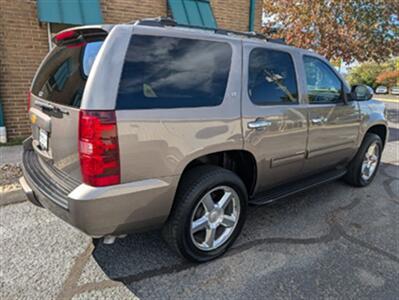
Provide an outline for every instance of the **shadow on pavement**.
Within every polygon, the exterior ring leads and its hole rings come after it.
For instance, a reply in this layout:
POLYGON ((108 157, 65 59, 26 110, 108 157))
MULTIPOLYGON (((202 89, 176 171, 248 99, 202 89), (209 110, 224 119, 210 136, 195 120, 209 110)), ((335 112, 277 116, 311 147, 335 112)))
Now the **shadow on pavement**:
MULTIPOLYGON (((268 241, 282 240, 284 245, 289 244, 316 244, 322 241, 323 236, 328 236, 330 229, 325 216, 345 205, 345 201, 356 199, 367 202, 374 198, 373 193, 377 195, 386 195, 381 197, 393 199, 392 205, 399 204, 392 182, 398 180, 399 166, 387 163, 382 163, 379 173, 374 183, 369 187, 361 189, 350 187, 340 180, 292 196, 271 205, 260 207, 251 206, 248 211, 247 223, 240 237, 231 250, 224 255, 226 259, 236 254, 268 241), (343 202, 344 195, 352 195, 343 202)), ((191 268, 196 265, 187 262, 175 255, 163 240, 159 231, 133 234, 123 239, 119 239, 112 245, 106 245, 98 241, 92 256, 107 276, 112 280, 121 282, 133 292, 137 293, 136 286, 139 281, 151 278, 155 276, 170 275, 191 268)), ((217 265, 216 261, 208 264, 209 269, 217 265)))
POLYGON ((388 142, 392 142, 397 141, 399 140, 399 128, 391 126, 393 125, 399 124, 399 110, 396 108, 388 108, 387 111, 387 118, 391 124, 389 125, 391 125, 389 128, 389 137, 388 142))
POLYGON ((387 118, 390 122, 395 123, 399 123, 399 111, 397 107, 395 108, 388 108, 387 111, 387 118))
POLYGON ((388 142, 394 142, 399 140, 399 128, 391 127, 389 129, 389 135, 388 142))

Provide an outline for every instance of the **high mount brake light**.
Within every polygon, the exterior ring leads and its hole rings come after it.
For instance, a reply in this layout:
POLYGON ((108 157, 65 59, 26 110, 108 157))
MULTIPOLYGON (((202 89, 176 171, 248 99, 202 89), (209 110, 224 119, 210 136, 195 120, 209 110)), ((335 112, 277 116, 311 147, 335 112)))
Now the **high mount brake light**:
POLYGON ((59 42, 60 41, 61 41, 74 38, 78 36, 78 33, 76 31, 72 30, 68 31, 64 31, 55 35, 55 40, 59 42))
POLYGON ((79 155, 83 182, 89 185, 98 187, 112 185, 120 183, 120 168, 119 149, 115 111, 93 111, 81 110, 79 118, 79 155))
POLYGON ((54 36, 53 41, 57 46, 65 46, 69 48, 77 47, 81 47, 85 45, 90 42, 104 40, 107 35, 107 31, 99 28, 89 28, 85 29, 72 29, 60 32, 54 36))

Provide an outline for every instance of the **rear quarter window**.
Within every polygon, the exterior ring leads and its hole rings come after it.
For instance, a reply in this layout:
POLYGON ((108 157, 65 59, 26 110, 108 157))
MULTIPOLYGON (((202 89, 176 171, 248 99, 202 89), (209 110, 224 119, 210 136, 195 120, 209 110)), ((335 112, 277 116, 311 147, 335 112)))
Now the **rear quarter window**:
POLYGON ((232 49, 229 43, 179 38, 139 35, 133 35, 128 48, 122 73, 117 100, 117 109, 138 109, 216 106, 222 103, 225 93, 229 75, 232 53, 232 49))
POLYGON ((52 102, 73 107, 80 107, 81 101, 88 76, 95 59, 104 41, 89 42, 83 46, 67 47, 69 46, 56 47, 48 56, 39 70, 32 87, 32 93, 39 97, 52 102))

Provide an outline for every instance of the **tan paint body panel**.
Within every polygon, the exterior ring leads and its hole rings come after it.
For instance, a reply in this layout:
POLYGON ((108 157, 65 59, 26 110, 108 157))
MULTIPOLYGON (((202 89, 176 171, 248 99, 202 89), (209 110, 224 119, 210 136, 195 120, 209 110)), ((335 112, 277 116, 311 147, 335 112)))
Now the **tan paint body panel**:
POLYGON ((308 156, 304 168, 304 175, 322 171, 340 164, 345 166, 357 151, 357 147, 359 135, 360 119, 360 114, 358 106, 358 102, 349 102, 349 103, 314 105, 309 105, 308 110, 309 121, 308 156), (313 124, 312 119, 323 119, 322 124, 313 124))
POLYGON ((264 191, 271 187, 291 181, 301 175, 303 168, 306 153, 307 133, 307 109, 305 104, 301 86, 297 79, 297 85, 299 97, 299 104, 281 105, 267 105, 263 106, 254 104, 250 99, 247 89, 248 81, 249 56, 252 50, 258 48, 274 50, 278 50, 289 54, 292 58, 294 65, 296 77, 300 78, 300 67, 298 63, 296 52, 291 48, 269 43, 262 45, 255 42, 244 43, 242 95, 242 108, 243 112, 242 123, 246 150, 253 154, 257 163, 257 181, 255 189, 255 193, 264 191), (254 121, 259 118, 271 123, 271 124, 262 130, 255 130, 247 128, 249 123, 254 121))
POLYGON ((45 151, 35 147, 36 152, 43 158, 53 163, 58 168, 73 177, 79 180, 81 179, 80 164, 78 156, 78 135, 79 109, 74 108, 67 106, 58 104, 57 107, 61 108, 65 113, 61 117, 51 116, 42 112, 38 103, 51 103, 40 98, 32 94, 31 98, 32 104, 29 114, 36 120, 34 124, 32 124, 32 134, 34 146, 39 144, 39 128, 46 130, 48 137, 48 150, 45 151))
POLYGON ((89 235, 95 237, 99 237, 110 234, 123 234, 129 232, 144 231, 158 227, 166 221, 172 204, 179 176, 165 177, 160 180, 155 179, 140 181, 114 186, 95 188, 82 184, 68 195, 68 210, 61 207, 48 198, 38 189, 31 189, 32 184, 24 169, 24 180, 27 184, 22 186, 25 192, 30 197, 31 202, 37 201, 43 206, 65 221, 89 235), (35 199, 31 199, 32 195, 35 199))
MULTIPOLYGON (((201 39, 228 42, 232 48, 232 63, 224 99, 221 105, 210 107, 159 109, 137 110, 117 110, 119 146, 120 150, 122 182, 152 178, 156 169, 156 177, 180 175, 188 164, 194 159, 207 154, 222 151, 243 149, 243 139, 241 127, 240 97, 241 91, 241 65, 237 63, 241 61, 242 52, 241 40, 226 40, 223 36, 211 35, 201 39)), ((150 29, 142 28, 133 31, 140 34, 154 34, 150 29)), ((194 38, 190 32, 183 32, 180 37, 194 38)), ((168 36, 168 33, 163 33, 162 36, 168 36)), ((176 36, 174 33, 169 36, 176 36)))

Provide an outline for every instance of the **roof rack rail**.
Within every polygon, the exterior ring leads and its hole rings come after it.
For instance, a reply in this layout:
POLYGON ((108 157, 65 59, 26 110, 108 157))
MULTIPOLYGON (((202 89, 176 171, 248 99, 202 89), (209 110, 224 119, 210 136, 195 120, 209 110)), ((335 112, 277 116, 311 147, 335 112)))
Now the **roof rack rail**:
POLYGON ((173 19, 169 17, 164 17, 160 16, 155 18, 146 18, 129 22, 138 25, 150 26, 161 27, 169 26, 174 27, 178 27, 203 30, 212 31, 217 34, 232 35, 237 35, 252 38, 262 39, 274 43, 285 44, 284 39, 272 39, 263 34, 252 31, 250 32, 243 32, 225 29, 219 28, 215 28, 192 25, 180 24, 173 19))
POLYGON ((169 17, 165 17, 159 16, 161 17, 149 18, 145 18, 137 20, 135 20, 129 23, 133 23, 137 25, 152 26, 160 27, 169 26, 178 26, 179 24, 173 19, 169 17))

